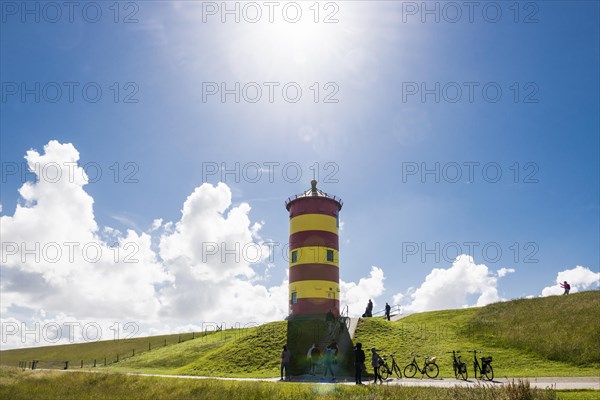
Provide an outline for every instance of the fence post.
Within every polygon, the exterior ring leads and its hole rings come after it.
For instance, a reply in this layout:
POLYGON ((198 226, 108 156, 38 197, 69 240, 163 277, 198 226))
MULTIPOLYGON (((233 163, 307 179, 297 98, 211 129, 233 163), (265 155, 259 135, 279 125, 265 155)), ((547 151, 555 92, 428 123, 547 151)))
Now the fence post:
POLYGON ((104 359, 104 366, 108 365, 106 363, 106 356, 104 359))
POLYGON ((178 343, 181 343, 181 335, 179 335, 178 338, 178 343))
POLYGON ((69 361, 65 361, 65 368, 63 369, 67 370, 69 365, 69 361))
POLYGON ((132 356, 135 356, 135 349, 132 349, 132 356))
POLYGON ((168 345, 167 344, 167 340, 165 337, 164 342, 164 346, 168 345))
POLYGON ((93 367, 95 368, 97 366, 96 361, 96 359, 94 359, 94 362, 93 367))
POLYGON ((119 362, 119 356, 117 352, 116 362, 119 362))
POLYGON ((152 350, 151 349, 151 344, 149 341, 148 346, 148 351, 152 350))
POLYGON ((83 360, 81 360, 81 368, 83 368, 83 360))
POLYGON ((195 332, 192 332, 192 339, 195 339, 195 332))

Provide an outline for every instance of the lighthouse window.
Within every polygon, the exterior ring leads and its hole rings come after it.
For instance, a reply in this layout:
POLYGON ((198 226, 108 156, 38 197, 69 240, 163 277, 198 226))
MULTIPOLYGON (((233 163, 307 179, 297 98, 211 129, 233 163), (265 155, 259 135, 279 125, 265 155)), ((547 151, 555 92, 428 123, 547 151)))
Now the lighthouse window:
POLYGON ((329 262, 333 262, 334 260, 334 254, 333 250, 327 250, 327 261, 329 262))
POLYGON ((296 304, 297 302, 297 294, 296 292, 292 292, 291 297, 291 302, 292 304, 296 304))
POLYGON ((291 262, 294 263, 298 262, 297 261, 297 251, 293 251, 292 254, 292 258, 291 262))

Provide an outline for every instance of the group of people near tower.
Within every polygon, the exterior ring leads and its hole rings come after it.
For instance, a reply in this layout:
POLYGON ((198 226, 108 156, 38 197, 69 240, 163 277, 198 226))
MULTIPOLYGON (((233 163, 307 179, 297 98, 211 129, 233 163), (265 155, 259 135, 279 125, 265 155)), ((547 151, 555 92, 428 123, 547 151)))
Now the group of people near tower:
MULTIPOLYGON (((330 374, 330 378, 333 382, 335 379, 334 365, 337 365, 337 358, 339 349, 335 340, 332 340, 322 352, 316 343, 312 344, 307 353, 306 356, 309 366, 309 374, 313 376, 317 375, 317 369, 320 363, 324 366, 322 379, 326 379, 330 374)), ((280 372, 281 380, 291 380, 289 373, 289 369, 291 358, 291 354, 286 345, 284 345, 281 355, 281 365, 280 372)))
POLYGON ((337 365, 338 346, 335 340, 332 340, 330 344, 329 343, 322 353, 315 342, 309 349, 306 356, 310 364, 309 372, 312 376, 316 375, 318 366, 321 361, 323 365, 323 374, 322 378, 325 379, 330 375, 331 381, 335 380, 334 365, 337 365))
MULTIPOLYGON (((337 365, 338 345, 334 339, 322 352, 316 343, 312 344, 306 355, 309 365, 309 374, 313 376, 317 374, 319 364, 323 364, 323 374, 321 379, 325 379, 330 375, 331 381, 335 381, 334 365, 337 365)), ((364 351, 362 348, 362 343, 358 342, 353 349, 354 355, 355 377, 355 383, 358 385, 363 385, 362 378, 366 371, 365 363, 367 359, 364 351)), ((374 384, 378 382, 383 384, 383 379, 379 371, 382 365, 383 359, 378 353, 375 347, 371 347, 370 363, 374 371, 374 384)), ((290 381, 289 368, 292 355, 285 344, 281 353, 281 367, 280 371, 281 377, 281 381, 285 380, 290 381)))
MULTIPOLYGON (((322 353, 315 342, 306 353, 306 357, 309 363, 309 371, 310 375, 315 376, 320 362, 323 366, 323 375, 321 379, 324 380, 331 374, 330 380, 335 382, 335 376, 334 367, 337 363, 338 350, 338 346, 334 339, 322 353)), ((366 371, 365 362, 367 358, 360 342, 354 346, 354 380, 357 385, 363 385, 362 379, 363 375, 366 371)), ((383 360, 375 347, 371 347, 371 365, 375 377, 373 383, 383 383, 383 379, 379 371, 383 360)), ((285 380, 290 381, 291 379, 289 372, 290 363, 292 356, 286 345, 281 352, 281 381, 285 380)))

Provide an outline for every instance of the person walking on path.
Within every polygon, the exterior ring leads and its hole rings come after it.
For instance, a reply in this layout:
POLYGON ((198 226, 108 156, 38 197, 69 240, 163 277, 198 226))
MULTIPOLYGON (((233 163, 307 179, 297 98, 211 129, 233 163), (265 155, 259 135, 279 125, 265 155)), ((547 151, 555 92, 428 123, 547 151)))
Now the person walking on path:
POLYGON ((355 361, 354 359, 355 371, 355 383, 358 385, 362 385, 362 379, 361 375, 366 357, 365 358, 365 353, 362 349, 362 343, 358 342, 355 347, 354 351, 355 361))
POLYGON ((309 350, 308 349, 307 358, 308 358, 311 365, 310 372, 310 374, 314 376, 316 374, 317 366, 320 354, 320 352, 316 344, 313 344, 309 350))
POLYGON ((332 381, 336 380, 335 379, 335 375, 332 367, 333 363, 334 353, 335 350, 329 345, 326 349, 325 353, 324 368, 324 373, 323 378, 327 378, 327 373, 330 372, 332 377, 332 381))
POLYGON ((570 291, 570 284, 566 281, 560 284, 560 285, 562 289, 563 287, 564 291, 563 295, 568 295, 570 291))
POLYGON ((281 366, 280 370, 281 378, 280 380, 283 381, 284 379, 284 371, 285 373, 285 379, 289 381, 290 380, 289 373, 289 367, 291 359, 291 354, 286 345, 284 345, 283 348, 281 355, 281 366))
POLYGON ((390 315, 391 309, 390 305, 386 302, 385 311, 385 316, 388 321, 390 321, 390 315))
POLYGON ((374 374, 375 376, 374 380, 374 384, 376 384, 378 379, 382 385, 383 381, 383 380, 380 374, 379 375, 379 370, 380 366, 383 361, 379 354, 377 352, 375 347, 371 348, 371 352, 372 350, 371 364, 374 370, 374 374))

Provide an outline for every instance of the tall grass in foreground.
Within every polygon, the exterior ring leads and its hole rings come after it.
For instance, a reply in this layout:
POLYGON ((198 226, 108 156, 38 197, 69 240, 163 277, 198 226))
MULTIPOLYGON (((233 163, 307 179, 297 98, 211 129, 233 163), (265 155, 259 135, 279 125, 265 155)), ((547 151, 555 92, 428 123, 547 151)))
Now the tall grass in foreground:
POLYGON ((269 399, 369 399, 373 400, 384 399, 447 400, 547 400, 558 399, 557 393, 551 389, 541 390, 531 388, 528 382, 521 381, 501 387, 492 387, 482 386, 474 388, 455 387, 451 388, 401 387, 388 385, 359 387, 353 385, 313 384, 266 382, 199 380, 134 376, 115 373, 93 373, 42 371, 22 371, 17 368, 0 368, 0 399, 76 399, 80 400, 95 399, 146 399, 150 398, 167 399, 254 399, 258 400, 269 399))

